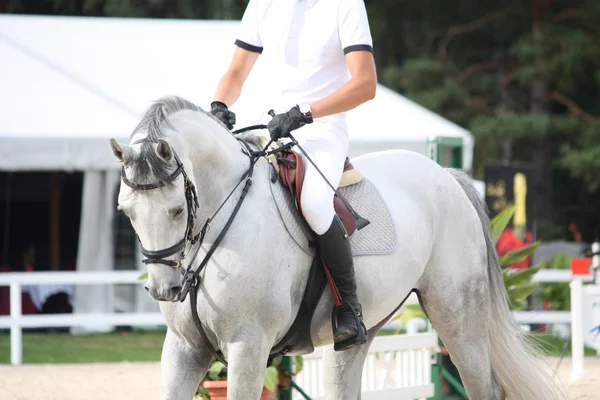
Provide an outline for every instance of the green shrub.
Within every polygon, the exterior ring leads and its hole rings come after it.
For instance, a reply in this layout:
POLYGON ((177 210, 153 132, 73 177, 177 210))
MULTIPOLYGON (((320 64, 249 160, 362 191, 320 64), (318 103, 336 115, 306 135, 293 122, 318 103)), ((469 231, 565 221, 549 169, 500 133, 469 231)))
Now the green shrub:
MULTIPOLYGON (((537 297, 540 301, 548 303, 548 309, 555 311, 567 311, 571 309, 570 302, 570 291, 569 282, 545 282, 540 285, 541 292, 537 294, 537 297)), ((546 267, 548 269, 570 269, 571 257, 567 254, 560 253, 552 256, 546 267)))

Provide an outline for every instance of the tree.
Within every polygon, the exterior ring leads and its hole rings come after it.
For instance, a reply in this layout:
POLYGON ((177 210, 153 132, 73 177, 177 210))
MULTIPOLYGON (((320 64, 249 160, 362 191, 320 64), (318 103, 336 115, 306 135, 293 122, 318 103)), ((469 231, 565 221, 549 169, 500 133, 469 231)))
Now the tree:
MULTIPOLYGON (((403 0, 394 5, 403 23, 395 23, 396 48, 405 53, 401 64, 379 57, 382 82, 421 104, 472 131, 476 139, 474 175, 481 178, 487 160, 523 161, 532 163, 535 169, 534 185, 538 201, 534 212, 540 228, 554 221, 565 228, 573 219, 585 231, 584 222, 593 219, 595 227, 600 216, 597 210, 582 212, 576 209, 586 200, 576 194, 582 189, 592 192, 600 188, 600 154, 599 127, 596 120, 600 110, 597 93, 600 89, 600 42, 596 39, 600 29, 600 2, 589 0, 562 1, 546 0, 491 2, 464 0, 460 2, 423 0, 418 2, 403 0), (557 216, 554 206, 561 210, 557 216)), ((370 2, 372 25, 379 25, 384 11, 391 6, 385 1, 370 2)), ((381 39, 383 54, 390 54, 389 44, 381 39)), ((588 241, 592 227, 588 225, 587 235, 588 241)))
POLYGON ((14 13, 48 15, 95 16, 114 17, 169 18, 222 19, 240 19, 248 0, 207 0, 203 1, 187 0, 177 0, 173 1, 165 0, 47 0, 43 1, 29 0, 4 0, 0 5, 0 11, 14 13))

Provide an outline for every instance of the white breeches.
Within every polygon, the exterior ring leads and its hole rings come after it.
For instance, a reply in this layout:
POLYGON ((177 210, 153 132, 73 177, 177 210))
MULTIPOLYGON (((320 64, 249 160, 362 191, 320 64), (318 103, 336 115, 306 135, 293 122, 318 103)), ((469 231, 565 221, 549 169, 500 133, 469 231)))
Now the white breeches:
MULTIPOLYGON (((338 187, 343 171, 344 162, 348 152, 349 144, 349 138, 344 123, 335 123, 326 119, 317 119, 313 123, 291 132, 311 159, 334 187, 338 187)), ((305 175, 301 198, 301 208, 307 222, 312 230, 318 235, 322 235, 329 229, 335 215, 333 203, 334 193, 319 173, 306 158, 299 149, 294 149, 304 157, 305 175)))

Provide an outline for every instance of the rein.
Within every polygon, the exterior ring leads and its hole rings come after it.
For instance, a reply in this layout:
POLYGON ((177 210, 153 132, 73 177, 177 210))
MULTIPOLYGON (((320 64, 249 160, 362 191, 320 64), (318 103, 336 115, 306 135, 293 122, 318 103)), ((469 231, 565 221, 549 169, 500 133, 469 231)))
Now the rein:
MULTIPOLYGON (((232 224, 251 186, 254 167, 260 158, 282 151, 290 147, 290 143, 271 151, 267 150, 273 142, 272 138, 261 151, 252 151, 249 145, 241 139, 235 138, 243 144, 242 152, 249 157, 250 164, 248 169, 211 217, 206 220, 198 234, 193 235, 194 222, 199 205, 196 189, 185 172, 184 166, 173 149, 173 153, 178 168, 170 175, 167 182, 173 182, 181 173, 184 179, 184 188, 188 212, 188 221, 184 237, 176 244, 165 249, 152 251, 146 249, 142 246, 141 241, 138 237, 142 254, 148 258, 143 260, 144 264, 159 263, 175 268, 181 268, 181 262, 189 255, 194 245, 198 245, 185 272, 181 270, 183 277, 182 288, 177 300, 183 303, 189 292, 191 310, 194 322, 204 340, 208 343, 213 354, 223 364, 228 365, 221 352, 213 346, 207 336, 197 312, 197 291, 200 284, 199 275, 206 266, 232 224), (232 213, 218 236, 196 269, 192 270, 193 263, 206 235, 210 229, 212 221, 240 185, 245 180, 245 185, 232 213), (165 260, 165 258, 173 255, 181 251, 180 260, 165 260), (185 250, 189 243, 190 249, 186 254, 185 250)), ((148 184, 135 184, 126 177, 123 165, 121 175, 123 183, 136 190, 149 190, 163 187, 166 182, 160 182, 148 184)), ((267 125, 254 125, 232 131, 234 135, 252 130, 265 129, 267 125)), ((153 143, 145 137, 131 144, 146 143, 153 143)))
MULTIPOLYGON (((284 150, 288 146, 284 146, 268 152, 267 150, 274 140, 270 140, 268 144, 260 151, 252 151, 247 143, 237 139, 245 146, 246 150, 242 149, 242 152, 248 156, 250 161, 250 165, 248 170, 215 212, 212 217, 207 220, 203 228, 203 234, 197 249, 199 249, 204 237, 205 227, 210 227, 210 222, 216 215, 242 182, 246 180, 242 193, 233 211, 225 225, 200 264, 193 272, 191 269, 193 261, 189 264, 184 277, 183 286, 179 296, 179 301, 183 302, 188 293, 190 294, 190 302, 191 310, 194 322, 199 332, 207 344, 209 344, 211 351, 217 360, 227 366, 228 364, 220 350, 216 349, 208 338, 197 311, 197 291, 200 284, 199 274, 204 269, 211 257, 218 247, 234 220, 245 198, 252 183, 252 177, 256 162, 262 157, 284 150)), ((266 125, 254 125, 231 132, 236 134, 252 130, 266 128, 266 125)))
MULTIPOLYGON (((249 157, 250 165, 247 171, 241 178, 212 216, 207 219, 203 226, 198 247, 184 274, 183 286, 179 296, 179 301, 184 301, 191 288, 197 288, 199 284, 198 276, 204 268, 219 245, 231 225, 241 206, 245 198, 252 183, 252 178, 256 162, 262 157, 281 150, 277 149, 271 152, 266 151, 272 143, 272 139, 261 151, 256 152, 252 151, 247 143, 236 138, 240 142, 244 145, 245 149, 241 151, 249 157), (193 262, 203 242, 205 234, 210 230, 211 222, 245 179, 245 184, 242 190, 242 193, 233 211, 219 235, 196 270, 191 270, 193 262)), ((238 134, 247 131, 266 128, 266 125, 254 125, 232 131, 233 134, 238 134)), ((193 298, 191 302, 195 303, 193 298)))

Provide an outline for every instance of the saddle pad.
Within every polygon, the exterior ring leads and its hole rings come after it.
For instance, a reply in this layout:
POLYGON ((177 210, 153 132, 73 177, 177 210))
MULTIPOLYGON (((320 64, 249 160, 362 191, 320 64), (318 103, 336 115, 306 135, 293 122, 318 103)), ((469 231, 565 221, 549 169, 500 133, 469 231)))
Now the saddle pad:
MULTIPOLYGON (((355 231, 350 239, 353 256, 376 254, 385 254, 393 252, 397 246, 397 236, 391 215, 378 190, 368 179, 364 177, 359 183, 338 189, 339 193, 348 201, 358 214, 369 220, 370 224, 359 231, 355 231)), ((309 246, 309 241, 315 235, 297 209, 288 188, 284 187, 279 178, 274 182, 270 181, 271 192, 282 220, 287 230, 296 243, 305 251, 314 256, 315 252, 313 248, 309 246)))

